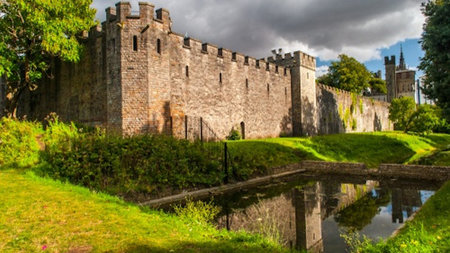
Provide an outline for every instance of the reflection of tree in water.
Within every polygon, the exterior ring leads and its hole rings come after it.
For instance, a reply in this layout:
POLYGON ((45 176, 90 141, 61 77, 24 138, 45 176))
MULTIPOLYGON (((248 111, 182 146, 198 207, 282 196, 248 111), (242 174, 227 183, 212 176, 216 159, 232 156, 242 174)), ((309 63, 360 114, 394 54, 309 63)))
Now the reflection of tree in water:
POLYGON ((370 224, 372 219, 376 215, 381 211, 379 207, 388 205, 390 201, 390 192, 385 190, 376 190, 369 193, 351 205, 336 214, 334 218, 337 223, 342 227, 349 229, 349 231, 359 231, 363 229, 366 225, 370 224))

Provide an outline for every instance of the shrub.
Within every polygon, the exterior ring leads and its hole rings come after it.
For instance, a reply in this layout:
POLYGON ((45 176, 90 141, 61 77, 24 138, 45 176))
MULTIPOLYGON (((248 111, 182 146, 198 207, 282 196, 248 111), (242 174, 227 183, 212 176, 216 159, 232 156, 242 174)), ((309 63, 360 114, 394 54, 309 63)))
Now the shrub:
POLYGON ((41 136, 43 132, 42 127, 39 123, 23 121, 19 121, 8 118, 0 118, 0 168, 24 168, 33 166, 39 162, 39 152, 40 146, 38 140, 41 136))
POLYGON ((239 131, 234 129, 232 129, 229 134, 226 138, 228 139, 226 140, 239 140, 241 139, 241 135, 239 131))
POLYGON ((426 105, 420 105, 416 111, 415 111, 411 117, 411 126, 410 130, 421 134, 426 134, 431 133, 433 129, 434 129, 441 123, 439 118, 435 109, 430 105, 424 104, 426 105))
POLYGON ((193 222, 204 225, 208 224, 214 221, 214 219, 219 213, 221 209, 213 204, 212 201, 208 202, 196 201, 196 202, 188 200, 185 206, 179 205, 174 205, 174 212, 179 216, 190 222, 193 222))
POLYGON ((131 137, 111 136, 89 133, 91 134, 75 134, 71 137, 67 134, 68 141, 61 148, 48 149, 45 156, 47 166, 42 172, 52 177, 100 190, 123 195, 138 193, 148 194, 164 186, 170 186, 179 188, 200 185, 211 185, 218 184, 224 179, 220 161, 222 154, 214 149, 210 149, 207 144, 194 143, 184 140, 177 140, 169 136, 157 135, 147 135, 131 137))

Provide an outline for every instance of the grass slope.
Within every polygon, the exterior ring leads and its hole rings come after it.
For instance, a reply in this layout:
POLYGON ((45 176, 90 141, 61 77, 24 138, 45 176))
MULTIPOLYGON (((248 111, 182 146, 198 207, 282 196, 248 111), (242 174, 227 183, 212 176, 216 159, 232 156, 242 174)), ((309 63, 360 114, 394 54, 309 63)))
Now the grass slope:
POLYGON ((406 252, 411 253, 415 252, 419 253, 426 252, 450 252, 450 182, 447 182, 436 194, 429 199, 417 214, 413 220, 407 223, 397 236, 388 240, 378 243, 374 245, 370 244, 365 245, 365 247, 359 249, 359 252, 406 252))
MULTIPOLYGON (((298 161, 305 159, 331 161, 354 162, 360 162, 364 163, 369 167, 376 167, 381 163, 409 163, 422 157, 430 154, 436 150, 443 149, 450 145, 450 135, 442 134, 432 134, 423 137, 396 132, 378 132, 372 133, 338 134, 334 135, 320 136, 305 138, 277 138, 234 142, 231 144, 238 145, 235 149, 243 148, 250 143, 271 146, 278 144, 293 149, 288 151, 279 148, 272 152, 287 152, 286 156, 291 157, 293 152, 296 151, 298 161)), ((285 165, 282 163, 293 162, 292 157, 283 162, 278 162, 278 165, 285 165)))
POLYGON ((37 177, 30 172, 24 174, 11 170, 2 170, 0 174, 0 252, 69 252, 210 252, 281 252, 285 251, 275 244, 260 237, 243 233, 232 233, 225 231, 219 231, 211 226, 201 224, 157 211, 144 210, 135 205, 126 203, 108 195, 93 193, 84 188, 37 177))

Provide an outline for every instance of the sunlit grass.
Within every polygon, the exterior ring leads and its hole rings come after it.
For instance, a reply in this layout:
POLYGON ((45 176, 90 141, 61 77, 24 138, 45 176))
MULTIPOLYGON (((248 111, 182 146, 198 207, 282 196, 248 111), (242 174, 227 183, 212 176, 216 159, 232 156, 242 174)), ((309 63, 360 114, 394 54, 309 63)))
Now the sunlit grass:
MULTIPOLYGON (((341 134, 303 138, 273 138, 258 140, 262 145, 269 145, 279 144, 297 150, 303 154, 297 160, 307 159, 329 161, 352 162, 360 162, 364 163, 369 167, 376 167, 381 163, 410 163, 439 149, 443 149, 450 144, 450 135, 442 134, 432 134, 424 137, 396 132, 379 132, 375 133, 341 134)), ((245 143, 245 141, 237 142, 238 143, 245 143)))
POLYGON ((259 236, 242 233, 232 233, 225 231, 219 231, 210 225, 193 223, 179 217, 152 210, 143 209, 133 204, 129 204, 109 195, 91 192, 84 188, 37 177, 33 173, 29 172, 22 174, 18 171, 6 170, 0 172, 0 252, 43 252, 43 248, 49 252, 108 252, 252 252, 280 252, 285 251, 281 247, 259 236))

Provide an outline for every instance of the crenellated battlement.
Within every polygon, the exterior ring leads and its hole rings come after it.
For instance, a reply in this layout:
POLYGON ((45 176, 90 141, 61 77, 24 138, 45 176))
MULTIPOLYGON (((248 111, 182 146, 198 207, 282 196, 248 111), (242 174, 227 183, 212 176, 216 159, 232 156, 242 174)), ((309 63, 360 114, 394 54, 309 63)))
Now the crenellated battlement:
MULTIPOLYGON (((290 68, 280 64, 275 61, 272 61, 264 58, 260 59, 255 58, 236 51, 225 48, 206 42, 190 37, 185 38, 184 36, 175 32, 171 32, 170 34, 176 37, 176 41, 180 41, 178 46, 186 50, 199 50, 202 54, 207 55, 211 55, 215 56, 224 60, 224 63, 232 62, 237 63, 239 67, 249 66, 264 71, 277 74, 281 73, 285 76, 289 76, 291 72, 287 71, 290 68)), ((285 54, 290 56, 291 58, 290 54, 285 54)))
POLYGON ((377 100, 373 100, 372 98, 364 96, 354 93, 344 90, 334 87, 318 83, 317 86, 318 88, 332 92, 337 95, 352 96, 356 96, 357 99, 362 99, 366 101, 369 101, 374 104, 389 106, 389 103, 387 102, 377 100))
POLYGON ((164 24, 164 29, 170 31, 171 27, 171 22, 170 15, 169 11, 163 8, 157 9, 155 12, 155 7, 153 4, 145 2, 139 2, 139 11, 135 13, 133 11, 130 2, 118 2, 114 7, 110 7, 105 9, 106 15, 106 22, 112 22, 127 23, 131 19, 137 19, 143 24, 149 24, 154 21, 164 24))
POLYGON ((389 60, 389 58, 387 55, 384 60, 385 61, 385 65, 394 65, 395 67, 396 62, 396 58, 393 54, 389 60))

